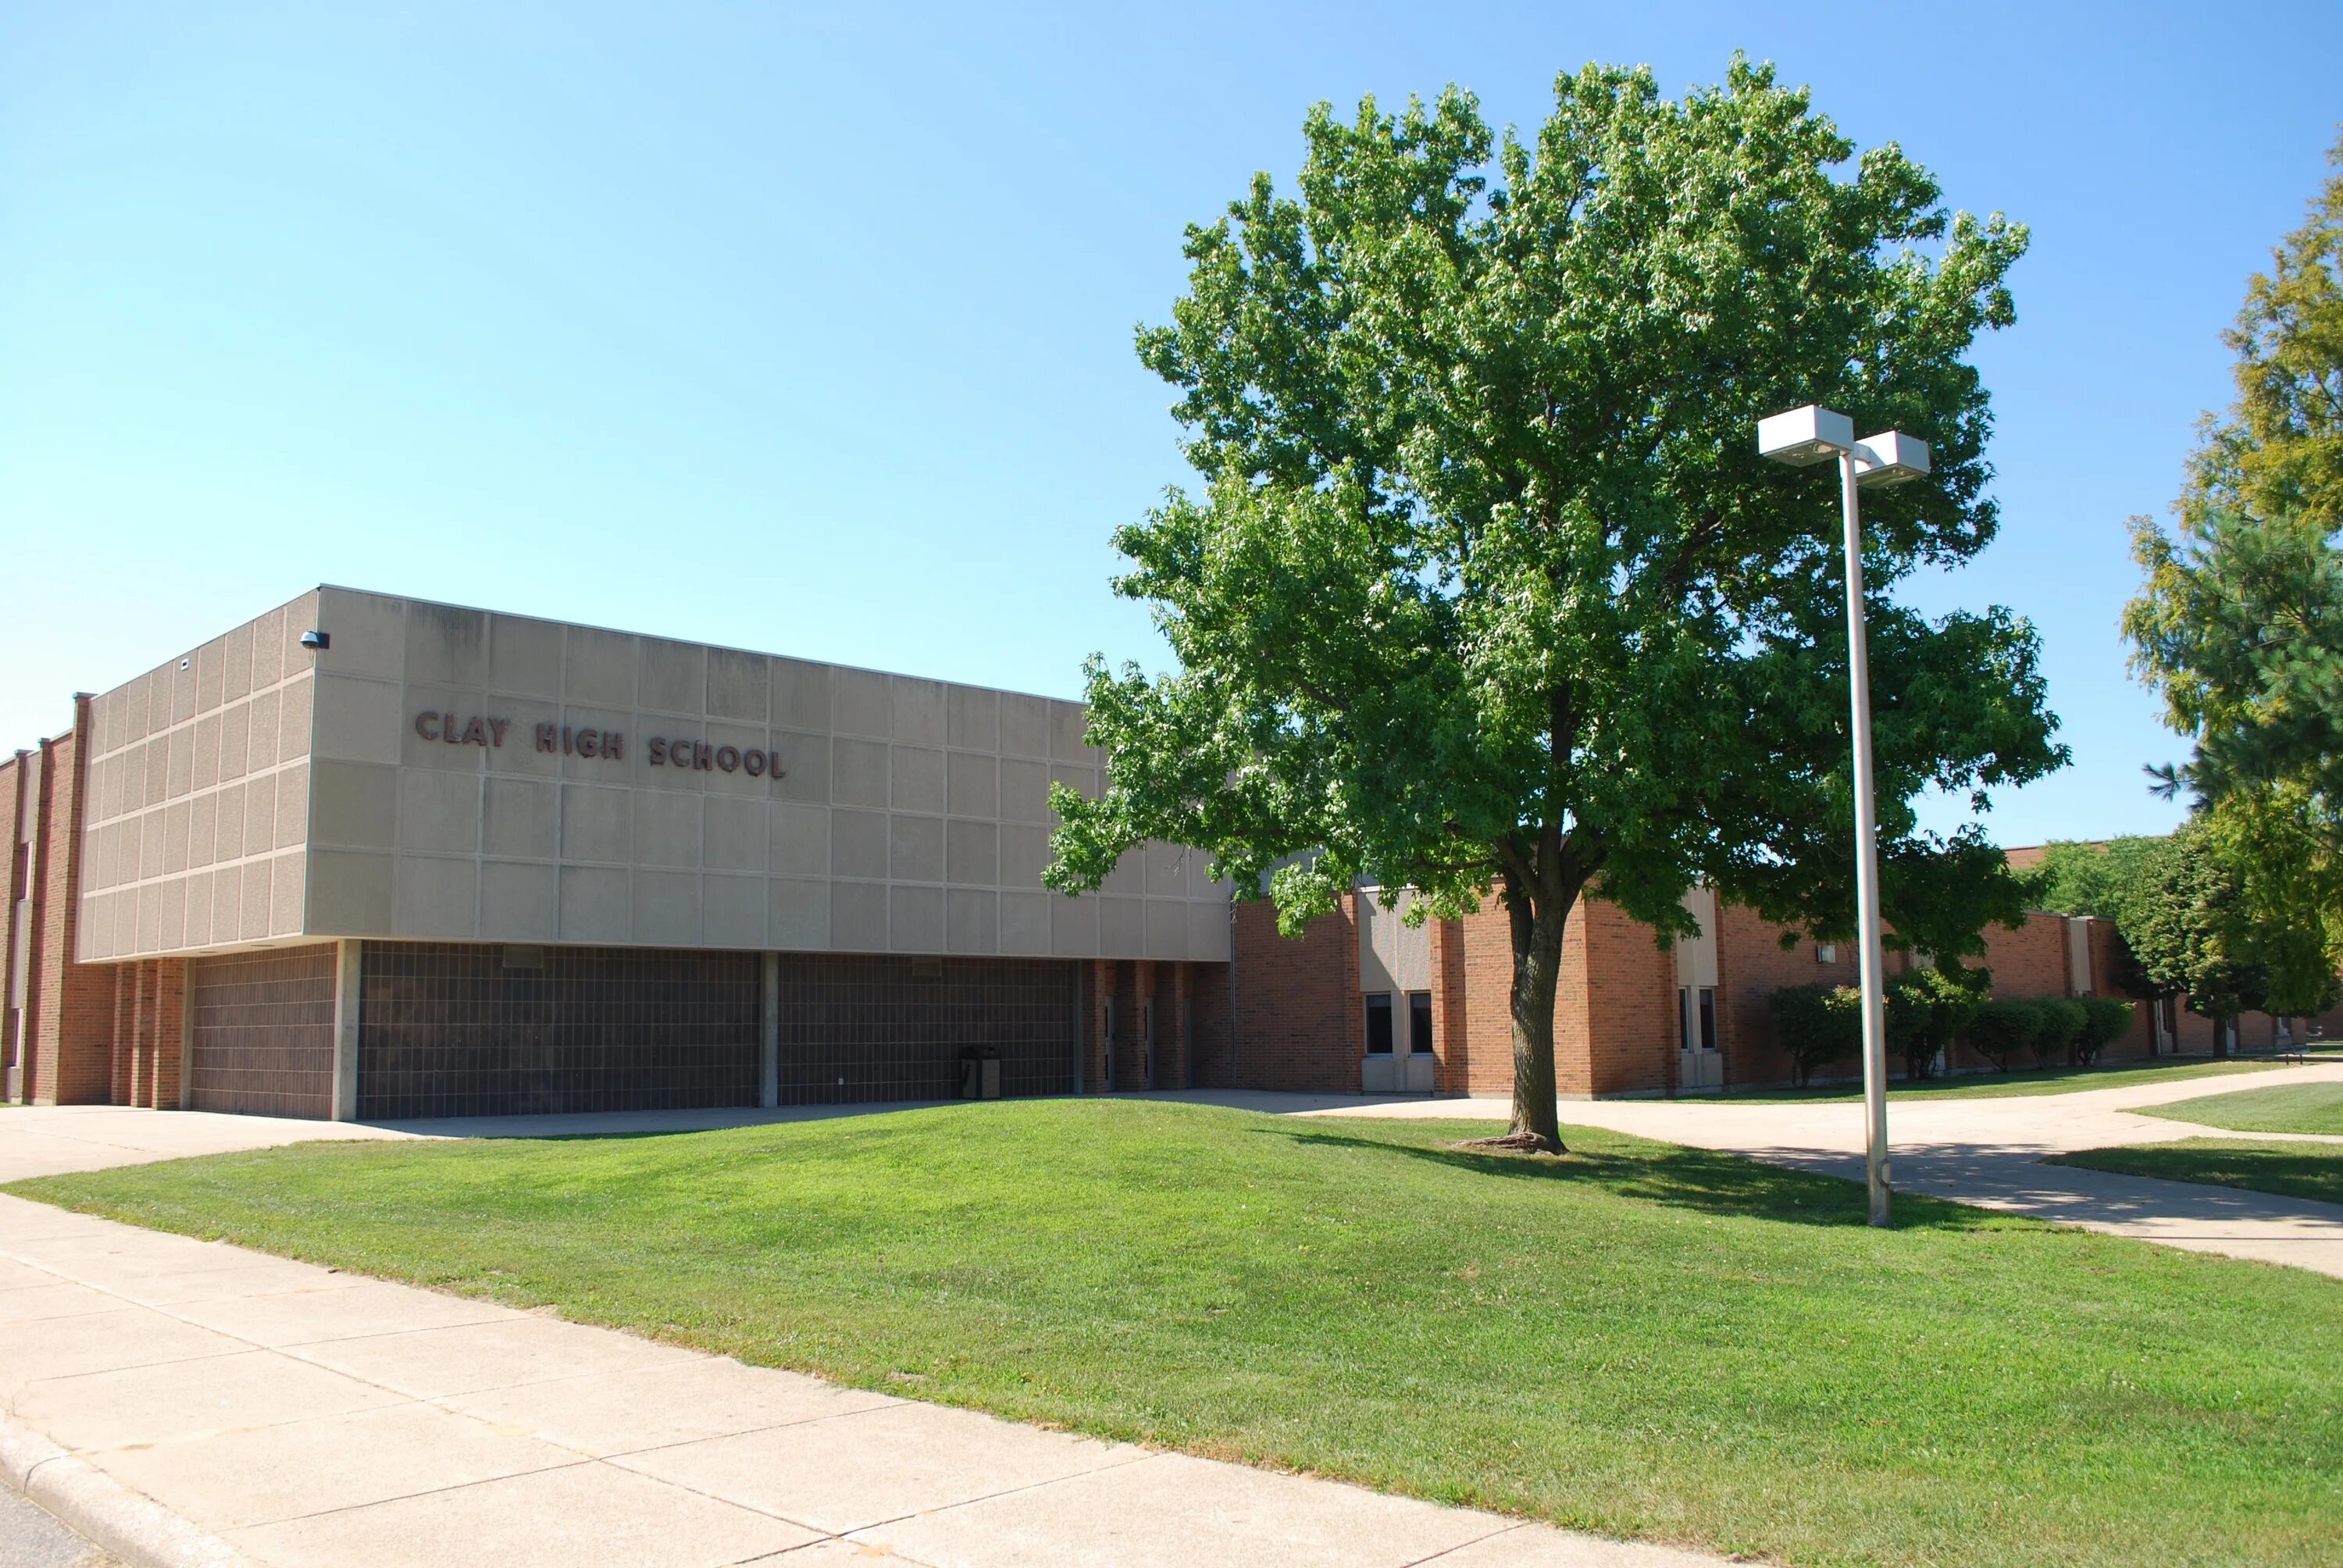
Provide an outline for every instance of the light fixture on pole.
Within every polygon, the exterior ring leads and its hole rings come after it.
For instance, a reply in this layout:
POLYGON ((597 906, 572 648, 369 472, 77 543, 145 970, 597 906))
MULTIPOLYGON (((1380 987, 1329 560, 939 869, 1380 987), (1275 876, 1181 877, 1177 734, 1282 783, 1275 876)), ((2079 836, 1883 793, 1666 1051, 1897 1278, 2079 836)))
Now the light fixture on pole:
POLYGON ((1815 405, 1764 418, 1758 424, 1758 447, 1762 457, 1799 467, 1837 457, 1841 477, 1851 686, 1860 970, 1863 1006, 1863 1057, 1866 1125, 1866 1165, 1870 1224, 1883 1227, 1890 1222, 1890 1181, 1885 1101, 1885 1040, 1872 736, 1864 604, 1858 490, 1861 486, 1895 484, 1929 472, 1927 444, 1893 430, 1857 442, 1849 417, 1815 405))

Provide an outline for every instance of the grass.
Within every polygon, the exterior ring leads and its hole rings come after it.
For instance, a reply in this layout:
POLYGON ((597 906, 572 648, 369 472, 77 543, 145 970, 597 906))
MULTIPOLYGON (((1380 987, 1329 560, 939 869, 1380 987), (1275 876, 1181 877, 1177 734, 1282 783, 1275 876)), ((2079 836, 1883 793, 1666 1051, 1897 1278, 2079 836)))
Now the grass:
POLYGON ((2177 1142, 2090 1150, 2052 1159, 2046 1162, 2167 1180, 2220 1185, 2343 1205, 2343 1145, 2193 1137, 2177 1142))
POLYGON ((2343 1552, 2343 1288, 2336 1281, 1904 1197, 1894 1231, 1867 1229, 1859 1185, 1589 1129, 1569 1130, 1573 1154, 1545 1161, 1453 1148, 1486 1123, 1284 1118, 1172 1102, 1031 1100, 690 1134, 548 1141, 321 1143, 25 1181, 11 1191, 96 1213, 528 1306, 860 1385, 1585 1527, 1811 1564, 2334 1563, 2343 1552))
POLYGON ((2140 1108, 2143 1114, 2234 1131, 2343 1135, 2343 1081, 2228 1092, 2174 1104, 2140 1108))
MULTIPOLYGON (((1887 1097, 1891 1101, 2049 1095, 2268 1070, 2286 1064, 2272 1060, 2201 1058, 2164 1060, 2151 1064, 1973 1073, 1919 1081, 1892 1080, 1887 1097)), ((1863 1097, 1860 1085, 1842 1082, 1795 1087, 1787 1086, 1728 1089, 1719 1095, 1686 1096, 1682 1103, 1692 1104, 1713 1101, 1857 1101, 1863 1097)))

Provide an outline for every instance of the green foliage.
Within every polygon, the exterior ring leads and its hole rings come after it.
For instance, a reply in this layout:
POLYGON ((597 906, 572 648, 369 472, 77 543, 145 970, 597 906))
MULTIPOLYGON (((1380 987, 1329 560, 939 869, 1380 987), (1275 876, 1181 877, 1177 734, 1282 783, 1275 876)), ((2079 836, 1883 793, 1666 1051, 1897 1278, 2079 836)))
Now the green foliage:
POLYGON ((2074 1060, 2073 1053, 2089 1022, 2088 1011, 2080 1001, 2064 998, 2034 999, 2041 1024, 2031 1044, 2038 1063, 2045 1067, 2074 1060))
POLYGON ((2161 837, 2123 836, 2102 841, 2056 840, 2045 845, 2042 861, 2027 872, 2031 904, 2037 908, 2061 913, 2118 920, 2125 893, 2144 872, 2163 844, 2161 837))
POLYGON ((1367 100, 1351 121, 1312 109, 1297 200, 1261 176, 1219 223, 1189 230, 1190 286, 1167 324, 1139 334, 1141 358, 1177 388, 1188 457, 1205 481, 1115 536, 1131 567, 1116 591, 1149 603, 1178 660, 1166 676, 1089 665, 1090 739, 1110 754, 1100 799, 1057 789, 1052 888, 1094 888, 1147 837, 1203 847, 1243 898, 1270 893, 1290 933, 1361 881, 1423 890, 1414 911, 1454 915, 1500 887, 1514 918, 1516 1114, 1552 1127, 1552 997, 1566 917, 1588 887, 1672 937, 1690 930, 1680 899, 1691 883, 1824 936, 1852 934, 1848 678, 1835 491, 1827 477, 1761 460, 1753 434, 1761 416, 1817 400, 1932 443, 1928 477, 1866 496, 1866 567, 1884 903, 1897 940, 1948 956, 1979 951, 1985 924, 2019 917, 2022 888, 1976 832, 1944 839, 1920 829, 1910 802, 1926 788, 1981 793, 2059 767, 2032 628, 2003 608, 1926 618, 1891 597, 1910 572, 1966 562, 1993 538, 1986 393, 1967 357, 1975 337, 2014 318, 2004 277, 2026 246, 2022 227, 1946 212, 1935 181, 1891 144, 1864 154, 1770 70, 1735 58, 1723 85, 1667 101, 1649 71, 1592 66, 1557 78, 1553 113, 1528 143, 1492 135, 1473 95, 1454 88, 1392 116, 1367 100))
POLYGON ((2073 1047, 2076 1062, 2087 1066, 2095 1063, 2105 1047, 2123 1038, 2133 1026, 2137 1012, 2136 1004, 2117 999, 2091 997, 2080 1000, 2086 1013, 2086 1021, 2073 1047))
POLYGON ((2200 813, 2171 837, 2126 897, 2120 924, 2142 982, 2153 995, 2187 994, 2190 1010, 2220 1021, 2257 1009, 2294 1015, 2316 1014, 2335 1004, 2338 986, 2314 922, 2270 920, 2254 902, 2247 890, 2249 869, 2224 841, 2217 819, 2200 813))
MULTIPOLYGON (((2277 250, 2270 273, 2255 276, 2229 343, 2236 351, 2237 399, 2225 418, 2207 421, 2170 534, 2146 518, 2134 518, 2134 553, 2146 580, 2124 615, 2137 670, 2165 699, 2167 724, 2193 743, 2188 763, 2157 770, 2167 792, 2193 789, 2238 871, 2237 899, 2265 925, 2312 927, 2326 977, 2343 966, 2343 140, 2336 145, 2330 176, 2305 224, 2277 250)), ((2318 978, 2288 971, 2278 983, 2298 992, 2318 978)))
POLYGON ((1805 1085, 1819 1067, 1861 1056, 1863 1002, 1857 989, 1814 984, 1778 988, 1767 998, 1776 1042, 1791 1059, 1795 1083, 1805 1085))
POLYGON ((1917 1080, 1928 1077, 1938 1056, 1956 1041, 1982 999, 1987 977, 1981 971, 1956 968, 1947 960, 1936 967, 1907 971, 1891 980, 1885 996, 1887 1048, 1904 1056, 1908 1078, 1917 1080))
POLYGON ((2004 1000, 1980 1002, 1966 1025, 1961 1040, 1971 1049, 1993 1062, 1998 1070, 2007 1071, 2017 1054, 2029 1049, 2043 1028, 2043 1015, 2032 1001, 2004 1000))

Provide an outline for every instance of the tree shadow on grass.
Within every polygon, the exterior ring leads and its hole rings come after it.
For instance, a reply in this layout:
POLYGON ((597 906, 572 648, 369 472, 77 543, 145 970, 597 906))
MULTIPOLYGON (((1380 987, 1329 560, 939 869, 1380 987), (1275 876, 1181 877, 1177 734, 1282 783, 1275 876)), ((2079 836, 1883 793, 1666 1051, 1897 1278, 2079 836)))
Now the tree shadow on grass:
MULTIPOLYGON (((1860 1184, 1833 1177, 1756 1161, 1740 1156, 1679 1145, 1654 1144, 1649 1151, 1624 1155, 1575 1149, 1559 1157, 1384 1141, 1348 1134, 1278 1126, 1257 1131, 1301 1144, 1353 1148, 1407 1157, 1480 1176, 1534 1182, 1556 1182, 1599 1190, 1610 1195, 1716 1215, 1820 1226, 1866 1225, 1866 1195, 1860 1184)), ((1895 1212, 1895 1229, 1972 1230, 2006 1226, 2006 1217, 1945 1201, 1898 1194, 1895 1212)))

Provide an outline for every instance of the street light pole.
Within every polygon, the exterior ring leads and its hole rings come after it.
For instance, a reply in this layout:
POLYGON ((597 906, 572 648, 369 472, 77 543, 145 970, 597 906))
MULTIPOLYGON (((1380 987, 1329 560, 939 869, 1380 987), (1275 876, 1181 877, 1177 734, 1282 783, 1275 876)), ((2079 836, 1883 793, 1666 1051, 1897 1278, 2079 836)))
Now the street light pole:
POLYGON ((1891 1186, 1885 1097, 1886 1067, 1880 903, 1878 891, 1873 748, 1863 576, 1857 457, 1852 449, 1839 452, 1843 499, 1856 845, 1855 871, 1859 948, 1869 1223, 1875 1228, 1890 1225, 1891 1186))
POLYGON ((1930 460, 1926 444, 1895 430, 1855 442, 1850 418, 1815 405, 1761 419, 1758 429, 1760 455, 1794 466, 1808 466, 1836 457, 1842 486, 1845 586, 1849 645, 1859 969, 1863 1011, 1862 1025, 1869 1224, 1883 1228, 1890 1224, 1891 1182, 1885 1098, 1885 984, 1877 869, 1874 763, 1863 580, 1859 487, 1896 483, 1927 473, 1930 460))

